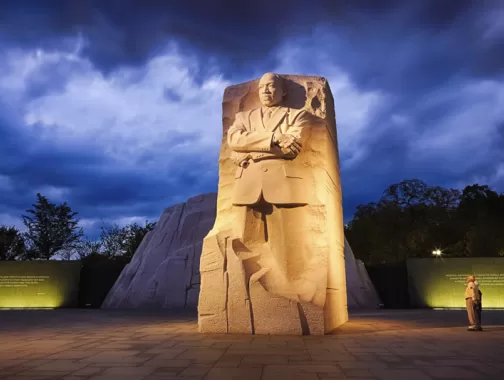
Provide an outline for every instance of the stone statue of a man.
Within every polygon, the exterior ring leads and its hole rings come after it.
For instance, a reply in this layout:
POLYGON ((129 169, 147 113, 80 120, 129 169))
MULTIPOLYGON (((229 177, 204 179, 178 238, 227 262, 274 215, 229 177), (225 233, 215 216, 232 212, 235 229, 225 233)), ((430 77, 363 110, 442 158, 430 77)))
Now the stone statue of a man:
POLYGON ((303 110, 294 110, 280 105, 286 94, 283 83, 282 78, 275 74, 267 73, 261 79, 259 83, 259 96, 263 107, 236 114, 235 121, 228 131, 228 144, 233 151, 232 158, 238 166, 235 177, 235 183, 233 193, 233 203, 237 205, 251 205, 259 203, 263 200, 267 203, 281 205, 296 205, 309 203, 303 190, 303 184, 296 165, 295 159, 302 149, 303 141, 306 135, 303 131, 304 126, 309 122, 309 114, 303 110))
POLYGON ((200 263, 201 285, 198 303, 198 331, 205 333, 242 333, 282 335, 319 335, 330 332, 348 320, 344 255, 343 219, 334 102, 327 79, 318 76, 278 75, 268 72, 257 81, 252 81, 225 88, 223 103, 223 126, 224 136, 219 163, 219 188, 216 220, 212 229, 204 238, 200 263), (257 87, 259 98, 254 94, 257 87))
MULTIPOLYGON (((259 81, 259 95, 262 107, 244 112, 237 113, 234 121, 227 134, 228 145, 233 150, 232 158, 237 166, 232 197, 234 208, 234 230, 233 251, 241 260, 249 287, 258 282, 271 297, 288 300, 300 307, 305 303, 323 307, 326 295, 326 276, 320 276, 317 259, 312 257, 311 248, 305 246, 306 240, 302 220, 307 216, 303 213, 304 205, 311 204, 309 186, 305 178, 310 169, 303 166, 298 159, 309 136, 310 114, 303 110, 292 109, 281 105, 286 92, 282 78, 275 74, 267 73, 259 81)), ((251 304, 262 302, 251 297, 251 304)), ((272 326, 265 320, 264 326, 272 326)), ((268 307, 266 302, 262 307, 268 307)))

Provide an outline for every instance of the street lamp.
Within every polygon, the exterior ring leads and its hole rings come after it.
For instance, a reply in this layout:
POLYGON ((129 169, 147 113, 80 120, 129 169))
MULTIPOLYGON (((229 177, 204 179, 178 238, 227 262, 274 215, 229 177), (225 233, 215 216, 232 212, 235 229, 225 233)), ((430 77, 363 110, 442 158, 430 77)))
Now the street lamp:
POLYGON ((436 256, 441 256, 442 253, 441 250, 437 249, 433 251, 432 254, 436 256))

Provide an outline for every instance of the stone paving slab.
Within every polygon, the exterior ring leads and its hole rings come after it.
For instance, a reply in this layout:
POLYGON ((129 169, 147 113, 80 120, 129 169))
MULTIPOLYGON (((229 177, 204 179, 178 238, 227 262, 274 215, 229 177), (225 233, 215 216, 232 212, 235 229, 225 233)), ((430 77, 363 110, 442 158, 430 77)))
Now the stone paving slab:
POLYGON ((263 336, 198 334, 195 315, 155 311, 144 312, 135 311, 62 309, 48 310, 0 311, 0 379, 33 380, 55 379, 62 380, 145 380, 194 379, 217 380, 235 379, 244 380, 271 380, 358 379, 415 380, 445 379, 504 380, 504 311, 484 311, 485 330, 481 332, 466 332, 466 314, 462 311, 442 311, 422 310, 388 311, 384 310, 352 313, 349 323, 327 336, 263 336))

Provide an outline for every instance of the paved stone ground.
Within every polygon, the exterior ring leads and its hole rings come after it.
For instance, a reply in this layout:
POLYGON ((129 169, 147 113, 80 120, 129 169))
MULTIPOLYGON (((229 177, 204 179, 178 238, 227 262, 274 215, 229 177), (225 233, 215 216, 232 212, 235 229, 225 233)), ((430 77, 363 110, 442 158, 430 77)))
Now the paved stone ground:
POLYGON ((332 335, 320 337, 252 336, 236 335, 198 335, 195 316, 154 312, 75 310, 45 311, 0 311, 0 379, 33 380, 56 379, 80 380, 125 379, 194 379, 217 380, 233 379, 246 380, 385 379, 389 380, 466 379, 504 380, 504 311, 484 311, 485 332, 466 332, 466 317, 464 311, 430 311, 424 310, 363 312, 351 315, 351 321, 332 335))

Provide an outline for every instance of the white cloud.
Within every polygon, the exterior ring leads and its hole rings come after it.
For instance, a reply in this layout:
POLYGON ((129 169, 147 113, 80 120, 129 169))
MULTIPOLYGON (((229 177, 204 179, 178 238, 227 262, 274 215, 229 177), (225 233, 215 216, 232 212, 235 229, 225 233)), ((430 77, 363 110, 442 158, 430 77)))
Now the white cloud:
POLYGON ((495 175, 493 179, 494 182, 500 181, 504 180, 504 163, 501 163, 498 167, 496 171, 495 175))
MULTIPOLYGON (((208 166, 188 169, 197 171, 201 177, 215 176, 221 136, 221 103, 224 88, 230 84, 220 76, 218 66, 213 70, 216 74, 200 83, 195 79, 199 64, 193 57, 182 55, 173 44, 140 68, 122 67, 105 76, 88 60, 81 55, 82 39, 77 39, 73 47, 66 50, 6 50, 0 64, 0 96, 25 123, 22 127, 29 131, 37 130, 37 135, 63 146, 94 145, 111 158, 111 164, 119 163, 126 170, 146 170, 176 182, 178 178, 169 175, 171 168, 188 165, 187 155, 207 157, 208 166), (60 81, 54 91, 34 97, 29 95, 34 83, 51 84, 51 73, 60 81)), ((504 119, 504 83, 494 81, 472 82, 463 87, 440 90, 410 113, 395 109, 390 114, 390 125, 377 127, 376 119, 391 103, 392 95, 379 91, 361 90, 338 65, 336 60, 325 52, 324 46, 313 37, 294 41, 280 46, 276 53, 280 63, 273 70, 283 74, 320 75, 328 79, 335 101, 342 168, 348 170, 365 158, 368 153, 369 136, 374 136, 385 128, 394 128, 408 134, 411 142, 418 126, 414 115, 436 105, 453 102, 465 105, 458 113, 447 113, 446 117, 429 126, 411 143, 412 153, 410 159, 414 162, 436 158, 450 170, 461 168, 468 158, 482 158, 492 141, 497 121, 504 119)), ((38 190, 52 201, 61 202, 69 190, 48 186, 38 190)), ((144 223, 146 217, 130 215, 132 217, 106 221, 123 225, 133 222, 144 223)), ((503 181, 504 162, 495 175, 485 182, 503 181)), ((19 226, 19 219, 2 213, 0 221, 7 224, 12 220, 19 226)), ((80 222, 83 227, 95 228, 97 220, 85 219, 80 222)), ((172 202, 184 202, 186 194, 182 190, 179 196, 171 198, 172 202)), ((0 190, 11 185, 8 179, 0 177, 0 190)), ((262 72, 256 72, 245 80, 261 76, 262 72)), ((122 211, 114 208, 115 216, 122 211)))
POLYGON ((22 116, 28 128, 40 128, 39 135, 63 145, 89 143, 99 147, 113 159, 125 164, 134 165, 136 158, 143 154, 155 155, 154 164, 165 168, 173 161, 173 156, 187 151, 199 154, 205 152, 216 159, 221 139, 221 103, 223 90, 229 84, 217 74, 198 85, 193 74, 197 69, 197 60, 179 54, 175 45, 169 45, 164 53, 153 58, 143 68, 120 68, 105 77, 91 62, 79 55, 80 48, 73 51, 32 51, 12 50, 7 52, 4 67, 4 74, 0 81, 0 88, 6 96, 21 99, 29 89, 30 84, 49 72, 63 71, 63 82, 60 89, 32 99, 26 98, 22 116), (163 95, 167 90, 177 95, 181 101, 172 101, 163 95), (176 138, 185 134, 193 136, 189 142, 176 138))
POLYGON ((55 203, 64 203, 69 193, 69 189, 65 188, 56 187, 47 185, 40 188, 34 190, 34 193, 39 193, 46 197, 50 202, 55 203))
MULTIPOLYGON (((169 45, 164 53, 153 58, 142 68, 120 68, 106 77, 87 60, 79 54, 84 43, 82 39, 77 37, 74 48, 63 51, 33 51, 13 50, 6 52, 5 75, 0 80, 0 89, 19 99, 29 90, 28 85, 39 77, 44 68, 54 71, 70 65, 72 71, 62 78, 64 82, 59 90, 31 99, 26 100, 22 116, 28 128, 38 128, 38 135, 65 145, 94 144, 113 159, 125 165, 134 166, 138 158, 145 154, 153 157, 147 165, 167 172, 176 161, 173 157, 179 157, 184 153, 209 155, 209 160, 216 160, 221 139, 221 101, 224 88, 230 84, 217 74, 198 84, 193 73, 198 69, 197 61, 191 57, 181 55, 174 44, 169 45), (172 100, 163 94, 167 91, 174 95, 172 100), (185 138, 186 134, 199 136, 185 138)), ((281 61, 275 71, 285 73, 323 75, 328 79, 335 99, 340 150, 343 167, 352 165, 365 156, 366 150, 362 140, 368 135, 374 118, 388 96, 378 91, 360 91, 345 72, 340 69, 324 51, 305 40, 302 50, 300 43, 295 42, 281 46, 277 51, 281 61), (312 58, 310 67, 301 59, 308 56, 312 58), (307 73, 307 66, 313 71, 307 73)))
POLYGON ((454 184, 453 187, 461 189, 465 188, 467 185, 472 184, 488 185, 489 187, 494 189, 499 193, 504 187, 504 162, 501 162, 496 168, 490 175, 486 176, 479 175, 472 177, 468 180, 459 181, 454 184))
MULTIPOLYGON (((207 167, 199 167, 202 182, 209 177, 213 180, 217 172, 218 156, 222 135, 221 105, 224 88, 230 84, 222 78, 217 67, 211 71, 217 73, 200 83, 195 79, 199 63, 194 57, 182 55, 174 44, 168 44, 165 50, 153 58, 142 68, 122 67, 105 76, 86 58, 80 54, 85 41, 78 37, 72 46, 59 50, 33 50, 11 49, 5 51, 0 66, 0 97, 17 119, 25 122, 20 127, 33 136, 37 136, 65 149, 93 146, 110 157, 110 165, 120 165, 122 171, 150 171, 155 176, 162 176, 167 182, 178 180, 171 175, 171 169, 189 165, 191 157, 206 157, 207 167), (48 86, 53 90, 33 96, 33 89, 38 85, 48 86), (165 95, 166 91, 175 95, 171 98, 165 95)), ((38 191, 57 203, 64 201, 69 190, 57 188, 49 184, 33 191, 38 191)), ((148 217, 134 216, 125 220, 121 219, 107 221, 121 225, 135 221, 143 224, 148 217)), ((0 214, 0 223, 20 225, 20 219, 0 214)), ((0 189, 11 186, 10 179, 1 177, 0 189)), ((173 197, 172 202, 184 201, 187 195, 182 191, 180 196, 173 197)), ((80 225, 91 227, 96 221, 83 219, 80 225)))
POLYGON ((411 159, 417 161, 439 159, 439 164, 443 166, 448 165, 454 170, 463 170, 470 166, 490 159, 489 155, 495 142, 495 138, 504 121, 504 81, 495 81, 485 80, 470 82, 461 87, 444 89, 432 95, 428 101, 419 108, 416 112, 445 104, 458 104, 459 108, 446 114, 446 116, 435 121, 432 125, 426 126, 424 132, 420 134, 417 140, 411 143, 411 159))
POLYGON ((503 37, 504 31, 504 8, 500 7, 492 10, 491 12, 487 12, 481 20, 481 25, 484 30, 483 39, 487 40, 498 39, 503 37))
POLYGON ((349 75, 345 72, 335 63, 334 58, 329 57, 321 45, 315 43, 309 39, 304 39, 285 44, 281 47, 277 54, 280 63, 275 71, 284 74, 309 75, 317 75, 325 77, 328 81, 334 98, 336 115, 339 149, 341 157, 342 168, 347 169, 356 164, 365 157, 367 152, 364 140, 372 130, 374 119, 384 105, 388 103, 390 96, 380 91, 362 91, 352 81, 349 75))
POLYGON ((390 121, 397 127, 406 127, 411 126, 411 119, 407 116, 403 114, 399 114, 395 113, 397 114, 392 114, 390 121))
POLYGON ((3 175, 0 175, 0 191, 12 191, 13 189, 13 184, 12 180, 8 177, 3 175))
POLYGON ((26 231, 26 227, 24 225, 21 217, 15 217, 10 214, 6 213, 0 213, 0 225, 5 226, 13 226, 23 232, 26 231))

